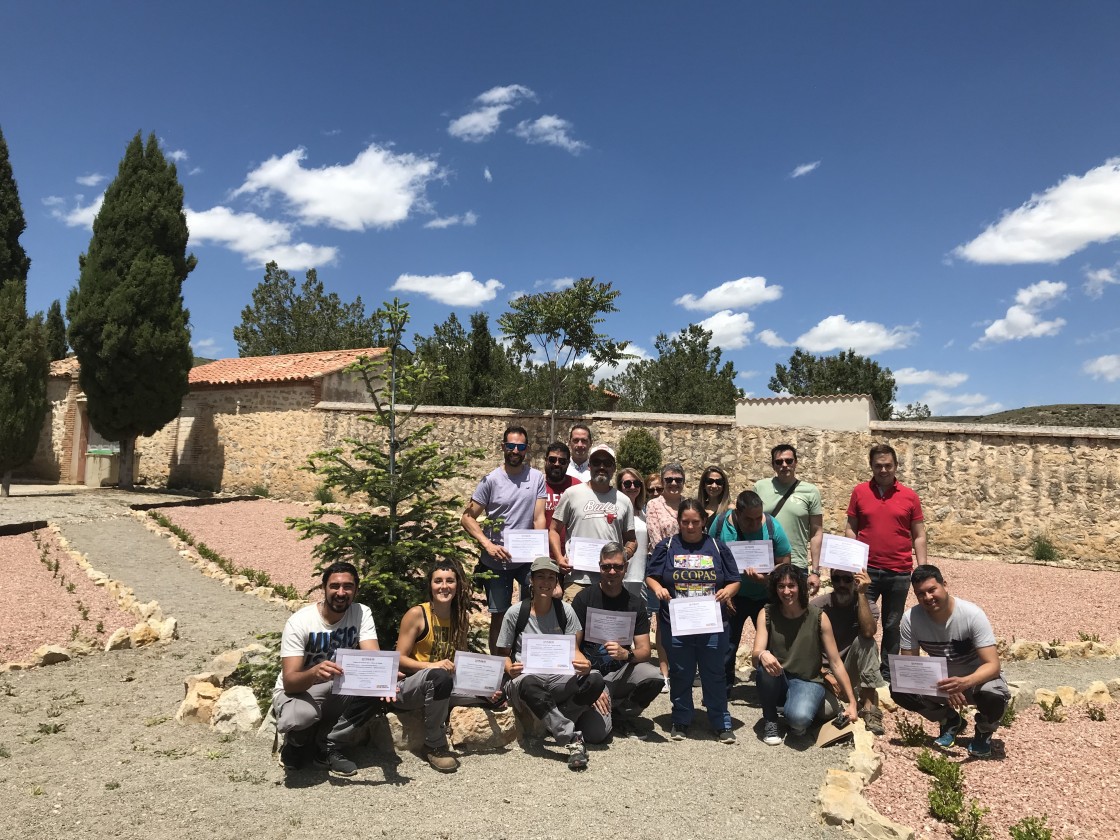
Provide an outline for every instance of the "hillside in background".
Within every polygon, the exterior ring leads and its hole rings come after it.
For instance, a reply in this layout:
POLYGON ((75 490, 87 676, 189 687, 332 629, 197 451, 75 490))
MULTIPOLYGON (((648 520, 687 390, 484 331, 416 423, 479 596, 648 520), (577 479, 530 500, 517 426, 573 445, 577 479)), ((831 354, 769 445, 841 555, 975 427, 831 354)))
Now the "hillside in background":
POLYGON ((930 421, 1049 426, 1060 426, 1106 428, 1120 428, 1120 404, 1056 404, 1052 405, 1025 407, 981 416, 945 416, 931 417, 930 421))

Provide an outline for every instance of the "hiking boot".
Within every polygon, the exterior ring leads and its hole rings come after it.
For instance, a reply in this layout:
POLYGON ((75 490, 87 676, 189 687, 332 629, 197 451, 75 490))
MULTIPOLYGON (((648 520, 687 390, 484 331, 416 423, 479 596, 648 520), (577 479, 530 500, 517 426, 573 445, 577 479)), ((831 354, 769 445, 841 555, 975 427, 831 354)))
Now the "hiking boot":
POLYGON ((307 744, 296 743, 285 739, 285 742, 279 753, 279 763, 287 770, 298 770, 303 768, 308 764, 311 757, 309 751, 307 744))
POLYGON ((441 748, 429 748, 425 750, 425 757, 432 768, 440 772, 447 773, 455 772, 459 768, 460 763, 456 757, 445 747, 441 748))
POLYGON ((967 753, 971 756, 977 758, 989 758, 992 754, 992 733, 976 731, 967 749, 967 753))
POLYGON ((859 716, 863 721, 868 731, 877 736, 883 736, 885 732, 883 725, 883 718, 881 709, 877 707, 871 707, 871 708, 859 711, 859 716))
POLYGON ((670 729, 669 736, 671 740, 678 741, 684 740, 687 734, 688 726, 673 723, 670 729))
POLYGON ((781 745, 782 739, 780 732, 778 721, 764 721, 763 734, 763 743, 770 746, 781 745))
POLYGON ((941 722, 939 736, 934 740, 934 744, 939 748, 946 749, 950 748, 954 745, 956 737, 963 732, 966 727, 966 721, 958 712, 954 711, 953 717, 942 723, 941 722))
POLYGON ((569 752, 568 763, 569 769, 573 771, 587 769, 589 758, 582 734, 576 732, 572 739, 567 746, 569 752))
POLYGON ((354 776, 357 771, 357 765, 336 748, 329 747, 316 757, 315 762, 316 766, 327 770, 332 773, 343 776, 354 776))
POLYGON ((725 744, 736 744, 736 737, 733 731, 730 728, 717 732, 716 737, 719 742, 725 744))

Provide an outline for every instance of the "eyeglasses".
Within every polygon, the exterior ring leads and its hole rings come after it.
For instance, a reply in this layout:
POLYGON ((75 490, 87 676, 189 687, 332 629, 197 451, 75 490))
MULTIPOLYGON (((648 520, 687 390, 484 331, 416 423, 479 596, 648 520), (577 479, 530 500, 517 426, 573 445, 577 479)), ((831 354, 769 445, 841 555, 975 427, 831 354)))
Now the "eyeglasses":
POLYGON ((546 460, 548 464, 553 465, 562 465, 567 466, 570 462, 570 458, 559 457, 555 456, 548 456, 546 460))
POLYGON ((593 459, 589 462, 591 467, 599 468, 600 467, 613 467, 613 461, 608 460, 603 460, 593 459))
POLYGON ((664 484, 684 484, 684 477, 676 477, 671 476, 663 478, 664 484))
POLYGON ((705 480, 705 484, 709 485, 722 486, 725 484, 724 480, 719 478, 709 478, 705 480))
POLYGON ((663 492, 663 488, 659 486, 651 486, 647 488, 648 493, 652 495, 659 495, 663 492))
POLYGON ((604 572, 619 572, 624 571, 626 567, 625 564, 605 563, 600 563, 600 570, 604 572))
POLYGON ((507 442, 503 445, 506 451, 512 451, 523 452, 527 449, 528 445, 527 443, 515 443, 507 442))
POLYGON ((632 489, 636 488, 641 489, 644 483, 639 480, 624 480, 622 483, 622 487, 625 489, 632 489))
POLYGON ((793 465, 797 460, 791 457, 785 458, 775 458, 773 462, 776 465, 793 465))

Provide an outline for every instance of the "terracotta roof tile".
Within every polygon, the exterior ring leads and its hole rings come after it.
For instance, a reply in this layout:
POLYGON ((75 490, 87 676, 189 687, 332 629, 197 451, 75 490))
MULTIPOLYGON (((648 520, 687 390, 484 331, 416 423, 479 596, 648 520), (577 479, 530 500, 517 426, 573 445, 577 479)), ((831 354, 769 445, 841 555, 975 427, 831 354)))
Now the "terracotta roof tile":
POLYGON ((192 386, 304 381, 314 379, 342 370, 362 356, 370 357, 384 353, 384 348, 364 348, 359 349, 267 356, 222 359, 193 368, 190 372, 189 381, 192 386))
POLYGON ((66 377, 73 378, 79 374, 80 367, 76 356, 70 356, 64 359, 51 362, 49 376, 55 378, 62 378, 66 377))
POLYGON ((832 395, 806 396, 792 396, 760 398, 741 398, 736 400, 736 404, 793 404, 816 403, 827 403, 857 399, 870 399, 869 395, 863 394, 836 394, 832 395))

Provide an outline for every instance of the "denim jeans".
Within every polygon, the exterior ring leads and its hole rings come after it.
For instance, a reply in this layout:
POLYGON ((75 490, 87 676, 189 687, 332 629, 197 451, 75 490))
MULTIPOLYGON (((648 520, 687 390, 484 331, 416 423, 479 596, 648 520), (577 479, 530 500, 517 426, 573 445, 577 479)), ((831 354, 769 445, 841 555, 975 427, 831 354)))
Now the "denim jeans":
POLYGON ((882 601, 880 609, 882 629, 881 662, 881 673, 885 680, 889 680, 889 665, 888 654, 899 654, 901 638, 900 626, 910 588, 910 572, 894 572, 869 567, 867 571, 871 579, 871 583, 866 593, 869 603, 874 603, 881 595, 882 601))
POLYGON ((725 676, 728 689, 734 684, 736 657, 745 626, 749 620, 753 628, 757 616, 767 603, 767 599, 753 599, 735 597, 733 601, 734 612, 730 614, 728 625, 729 640, 727 654, 725 660, 725 676))
POLYGON ((808 729, 814 722, 822 706, 826 690, 822 683, 810 682, 788 676, 785 671, 776 676, 771 676, 762 668, 757 668, 756 673, 756 684, 763 713, 764 720, 774 722, 778 720, 777 706, 783 705, 787 723, 793 729, 803 731, 808 729))
POLYGON ((672 722, 680 726, 690 726, 694 713, 693 680, 698 670, 701 680, 703 702, 712 729, 717 732, 731 728, 731 718, 728 710, 725 673, 724 669, 728 643, 727 623, 721 633, 678 636, 672 634, 671 626, 665 625, 669 664, 670 699, 672 706, 672 722))

